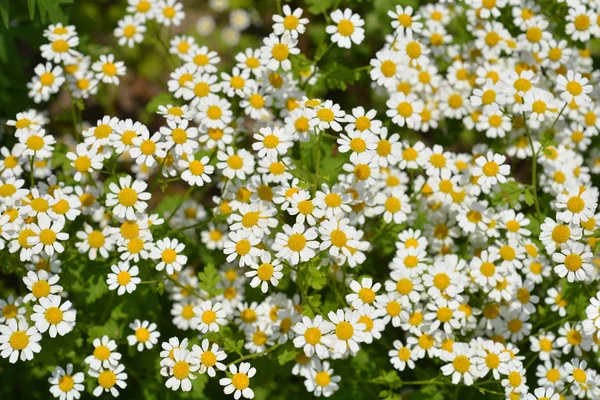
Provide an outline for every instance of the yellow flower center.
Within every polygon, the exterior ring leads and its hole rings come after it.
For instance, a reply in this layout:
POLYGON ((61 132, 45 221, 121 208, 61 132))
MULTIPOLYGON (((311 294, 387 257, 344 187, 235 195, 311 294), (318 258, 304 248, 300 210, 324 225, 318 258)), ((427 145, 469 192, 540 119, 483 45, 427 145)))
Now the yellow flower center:
POLYGON ((335 333, 336 333, 337 338, 343 341, 347 341, 347 340, 351 339, 354 334, 354 327, 349 322, 343 321, 336 325, 335 333))
POLYGON ((278 43, 273 46, 273 47, 271 51, 273 58, 278 61, 283 61, 287 59, 289 55, 289 48, 286 44, 282 43, 278 43))
POLYGON ((148 341, 150 337, 150 333, 148 329, 143 327, 139 327, 141 328, 136 329, 135 334, 137 340, 142 343, 148 341))
POLYGON ((130 188, 124 188, 119 191, 118 196, 118 200, 120 204, 126 207, 130 207, 134 205, 135 205, 138 200, 138 195, 136 191, 134 189, 130 188))
POLYGON ((116 374, 113 371, 109 370, 104 370, 99 374, 98 379, 98 383, 101 387, 105 389, 109 389, 111 388, 116 384, 117 380, 116 374))
POLYGON ((349 20, 346 19, 342 20, 338 23, 337 27, 339 34, 346 37, 350 36, 354 33, 355 29, 355 28, 354 24, 349 20))
POLYGON ((452 363, 455 370, 460 373, 464 374, 468 372, 471 366, 471 363, 468 357, 463 355, 458 355, 460 356, 456 356, 452 363))
POLYGON ((10 335, 9 342, 10 346, 15 350, 19 350, 19 351, 24 349, 28 346, 30 341, 29 337, 26 333, 25 331, 15 331, 10 335))
POLYGON ((306 246, 306 239, 303 234, 296 233, 291 235, 290 236, 288 240, 288 246, 291 250, 295 252, 299 252, 303 250, 306 246))

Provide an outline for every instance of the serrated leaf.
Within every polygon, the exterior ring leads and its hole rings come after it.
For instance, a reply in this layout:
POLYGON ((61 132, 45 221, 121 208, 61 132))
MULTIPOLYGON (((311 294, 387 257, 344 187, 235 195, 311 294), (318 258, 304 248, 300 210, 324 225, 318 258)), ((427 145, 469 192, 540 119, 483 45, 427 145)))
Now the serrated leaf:
POLYGON ((199 285, 200 289, 206 292, 210 295, 214 294, 217 286, 220 282, 220 276, 218 271, 213 264, 209 264, 205 266, 203 271, 198 274, 198 277, 200 281, 199 285))
POLYGON ((280 365, 283 365, 290 361, 294 360, 298 353, 295 349, 291 348, 289 349, 285 349, 279 352, 277 358, 280 365))

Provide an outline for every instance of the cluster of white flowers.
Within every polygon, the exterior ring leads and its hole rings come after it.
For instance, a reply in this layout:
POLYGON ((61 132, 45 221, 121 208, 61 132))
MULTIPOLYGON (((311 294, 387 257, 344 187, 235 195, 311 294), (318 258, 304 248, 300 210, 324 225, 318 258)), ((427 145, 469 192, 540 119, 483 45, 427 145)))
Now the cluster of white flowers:
MULTIPOLYGON (((389 352, 390 365, 399 371, 416 368, 424 359, 436 359, 444 382, 469 386, 497 381, 510 399, 600 398, 600 376, 588 360, 600 351, 600 294, 588 293, 600 278, 597 253, 598 193, 591 176, 600 173, 600 153, 593 146, 600 131, 599 76, 587 50, 578 51, 553 33, 539 3, 510 0, 468 0, 461 9, 444 3, 413 8, 398 6, 388 12, 394 32, 367 65, 375 93, 384 98, 385 112, 358 106, 346 112, 334 101, 309 96, 322 73, 313 62, 309 69, 295 66, 299 41, 310 23, 303 10, 283 5, 261 47, 239 52, 230 71, 220 71, 220 55, 186 35, 172 37, 167 51, 180 59, 167 82, 168 90, 179 105, 160 105, 157 114, 161 127, 154 132, 140 122, 108 116, 82 129, 76 138, 55 137, 45 131, 50 120, 34 109, 20 113, 7 124, 14 127, 15 146, 0 148, 0 246, 26 266, 26 295, 0 300, 0 356, 13 362, 31 360, 40 349, 41 334, 66 335, 74 328, 76 314, 59 281, 65 254, 106 261, 106 285, 119 296, 134 293, 145 277, 159 279, 172 302, 173 325, 195 336, 169 339, 161 344, 160 369, 168 389, 189 391, 197 374, 218 375, 225 394, 253 398, 250 381, 257 372, 247 361, 225 364, 227 344, 204 337, 227 327, 245 338, 243 349, 257 358, 291 342, 297 353, 292 373, 305 381, 306 390, 317 396, 331 396, 343 383, 331 367, 388 334, 394 340, 389 352), (482 136, 470 151, 462 152, 405 138, 404 132, 446 130, 456 121, 482 136), (222 261, 215 288, 204 287, 192 249, 196 241, 222 261), (152 213, 151 197, 174 180, 188 183, 176 206, 163 214, 152 213), (590 298, 583 322, 570 312, 564 295, 566 285, 579 285, 590 298), (391 235, 396 249, 386 271, 362 267, 391 235), (320 170, 326 141, 344 162, 331 171, 320 170), (458 45, 446 29, 455 18, 474 40, 458 45), (311 295, 325 286, 311 284, 319 274, 334 299, 328 309, 311 295), (58 143, 67 145, 67 169, 52 165, 58 143), (516 164, 532 174, 530 184, 520 183, 510 174, 516 164), (309 154, 313 167, 294 162, 294 150, 309 154), (269 294, 259 302, 246 300, 247 288, 269 294), (296 291, 276 291, 282 280, 295 282, 296 291)), ((74 99, 96 94, 99 82, 118 84, 126 68, 110 54, 93 63, 74 48, 80 43, 74 27, 57 24, 47 28, 41 54, 48 62, 37 66, 29 90, 34 102, 47 101, 66 82, 74 99)), ((132 46, 143 41, 146 24, 179 25, 185 16, 179 1, 129 0, 128 13, 114 31, 120 45, 132 46)), ((85 359, 89 375, 97 380, 95 396, 125 388, 127 376, 115 339, 105 336, 93 339, 93 353, 85 359)), ((365 20, 349 9, 337 9, 327 15, 326 38, 343 52, 365 41, 365 20)), ((569 0, 564 36, 583 43, 600 35, 600 3, 569 0)), ((79 397, 85 376, 57 366, 50 379, 52 395, 79 397)), ((152 349, 161 337, 156 322, 135 319, 126 342, 140 351, 152 349)))

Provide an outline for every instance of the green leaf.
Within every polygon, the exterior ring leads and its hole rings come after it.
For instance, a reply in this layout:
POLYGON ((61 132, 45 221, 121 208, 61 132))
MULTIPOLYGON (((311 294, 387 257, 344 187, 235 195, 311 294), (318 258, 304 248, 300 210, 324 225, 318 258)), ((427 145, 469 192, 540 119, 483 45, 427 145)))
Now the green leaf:
POLYGON ((10 28, 9 27, 9 2, 0 2, 0 17, 6 29, 10 28))
POLYGON ((376 384, 384 385, 388 386, 392 388, 399 388, 402 384, 402 380, 399 376, 396 371, 392 370, 386 372, 382 375, 378 377, 371 379, 370 382, 376 384))
POLYGON ((525 203, 529 206, 532 206, 534 203, 535 205, 535 197, 533 193, 533 190, 535 189, 530 189, 523 191, 524 199, 525 203))
POLYGON ((169 93, 160 93, 151 99, 146 106, 146 111, 150 113, 156 113, 161 105, 165 106, 169 104, 174 105, 179 105, 179 102, 169 93))
POLYGON ((210 295, 216 294, 216 288, 220 281, 220 276, 218 271, 213 264, 207 264, 203 271, 198 274, 198 277, 200 281, 199 285, 200 289, 206 292, 210 295))
POLYGON ((312 288, 316 290, 321 290, 326 286, 328 278, 327 268, 323 267, 319 269, 319 266, 314 263, 311 263, 310 272, 310 278, 309 283, 312 288))
POLYGON ((327 71, 324 76, 325 83, 329 89, 336 90, 346 90, 349 85, 353 84, 361 77, 359 72, 334 62, 333 64, 327 66, 326 71, 327 71))
POLYGON ((163 295, 165 290, 164 283, 162 281, 157 284, 156 290, 161 296, 163 295))
POLYGON ((286 364, 286 363, 291 361, 294 360, 298 353, 295 349, 291 348, 287 349, 285 349, 279 352, 277 358, 280 365, 286 364))
POLYGON ((320 14, 327 11, 331 6, 332 8, 336 0, 306 0, 306 4, 308 5, 308 11, 313 14, 320 14))
POLYGON ((242 351, 244 344, 244 340, 239 340, 236 342, 233 340, 229 338, 225 337, 223 341, 223 347, 226 353, 236 353, 240 356, 242 356, 242 351))

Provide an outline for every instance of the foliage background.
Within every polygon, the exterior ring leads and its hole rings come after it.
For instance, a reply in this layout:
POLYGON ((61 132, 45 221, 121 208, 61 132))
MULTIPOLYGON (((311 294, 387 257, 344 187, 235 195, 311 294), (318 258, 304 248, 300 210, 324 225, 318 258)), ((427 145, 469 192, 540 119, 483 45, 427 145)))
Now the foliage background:
MULTIPOLYGON (((142 121, 153 131, 161 121, 153 116, 158 104, 175 103, 166 92, 166 80, 176 61, 166 55, 155 35, 149 30, 143 43, 132 49, 117 46, 112 31, 125 12, 126 2, 109 0, 1 0, 0 5, 0 144, 10 146, 14 139, 5 130, 5 120, 35 105, 27 96, 26 84, 32 75, 33 67, 41 61, 39 46, 45 42, 42 33, 49 23, 61 22, 76 25, 81 41, 78 49, 94 58, 103 53, 113 53, 127 65, 128 73, 118 87, 102 88, 97 96, 80 105, 83 120, 92 121, 106 114, 142 121)), ((68 335, 51 340, 45 335, 42 343, 42 352, 36 355, 33 362, 10 365, 7 360, 0 360, 0 399, 50 399, 47 380, 55 366, 73 362, 76 372, 83 369, 83 360, 91 351, 93 338, 106 334, 117 340, 128 375, 128 388, 120 393, 123 399, 226 398, 216 378, 209 381, 207 375, 198 375, 191 393, 172 392, 164 387, 165 378, 159 375, 158 348, 140 353, 127 345, 128 324, 136 318, 152 320, 158 324, 162 342, 172 336, 185 337, 185 333, 176 329, 171 322, 171 303, 159 286, 141 284, 133 295, 119 297, 108 291, 105 281, 107 270, 106 262, 91 262, 82 256, 64 260, 60 282, 78 311, 76 329, 68 335)), ((418 6, 429 1, 409 0, 396 1, 380 0, 308 0, 290 2, 311 12, 307 34, 302 36, 299 46, 307 59, 312 59, 321 49, 318 45, 325 41, 325 15, 335 7, 349 6, 366 20, 366 41, 350 50, 331 49, 320 66, 325 75, 309 95, 329 98, 348 111, 357 105, 384 110, 385 98, 372 93, 368 73, 363 68, 384 43, 384 35, 392 33, 386 12, 396 4, 418 6)), ((390 365, 387 353, 398 333, 388 328, 383 339, 363 348, 354 359, 332 363, 336 373, 342 377, 342 384, 334 399, 370 400, 376 398, 399 399, 401 380, 420 381, 438 376, 438 360, 417 363, 417 369, 397 374, 390 365)), ((230 0, 230 8, 255 9, 254 20, 264 22, 262 26, 253 26, 242 34, 241 42, 234 48, 227 47, 217 35, 204 39, 195 34, 195 21, 201 14, 212 13, 221 27, 226 24, 227 13, 216 15, 206 7, 206 1, 183 1, 187 20, 173 32, 193 34, 199 43, 217 51, 222 59, 221 72, 230 68, 235 54, 246 47, 258 48, 270 29, 271 16, 278 10, 275 0, 230 0)), ((295 353, 290 343, 267 356, 250 361, 259 371, 251 383, 258 399, 301 399, 309 397, 304 388, 303 379, 291 375, 292 359, 295 353)), ((393 253, 396 231, 378 231, 376 239, 379 247, 356 274, 366 273, 383 282, 388 271, 387 264, 393 253)), ((438 143, 456 150, 469 148, 476 138, 456 120, 447 125, 420 138, 429 144, 438 143)), ((0 293, 4 298, 10 293, 23 294, 25 290, 20 278, 24 274, 17 259, 4 250, 0 259, 0 293)), ((48 105, 51 121, 49 131, 57 136, 74 131, 70 98, 64 93, 48 105)), ((477 399, 491 398, 473 389, 424 385, 419 392, 403 394, 412 399, 439 400, 445 398, 477 399)), ((314 268, 311 285, 325 311, 337 308, 332 290, 320 291, 326 282, 327 276, 314 268)), ((199 246, 192 246, 196 254, 190 260, 200 273, 209 262, 218 265, 224 261, 220 254, 210 253, 199 246)), ((158 209, 172 209, 181 188, 174 186, 152 198, 158 209)), ((323 146, 323 171, 333 170, 341 161, 335 157, 333 144, 323 146)), ((459 43, 469 36, 459 21, 453 21, 449 29, 459 43)), ((583 312, 586 299, 571 289, 573 312, 583 312)), ((293 295, 296 287, 284 278, 279 287, 293 295)), ((259 300, 264 296, 257 290, 247 289, 248 300, 259 300)), ((313 155, 301 159, 300 165, 310 171, 313 155)), ((528 176, 528 168, 517 164, 516 175, 528 176)), ((416 133, 394 128, 405 138, 416 138, 416 133)), ((142 279, 150 279, 154 271, 149 267, 141 272, 142 279)), ((83 396, 90 397, 95 382, 87 377, 89 392, 83 396)), ((237 340, 243 338, 226 329, 223 334, 237 340)), ((237 355, 231 354, 227 361, 232 361, 237 355)))

